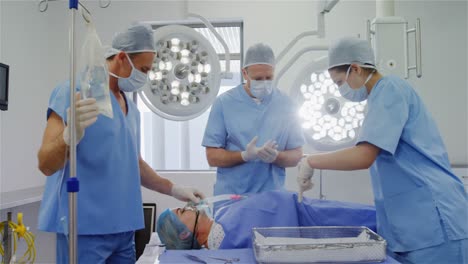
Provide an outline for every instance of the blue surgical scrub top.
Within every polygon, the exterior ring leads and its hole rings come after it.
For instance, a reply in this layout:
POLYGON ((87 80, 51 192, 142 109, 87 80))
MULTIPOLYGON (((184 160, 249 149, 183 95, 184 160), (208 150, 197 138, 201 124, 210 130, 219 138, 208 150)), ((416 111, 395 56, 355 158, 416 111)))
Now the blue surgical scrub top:
POLYGON ((382 77, 374 87, 368 97, 368 112, 363 124, 357 143, 367 142, 381 148, 380 152, 370 169, 377 213, 378 231, 387 241, 389 249, 395 252, 405 252, 438 245, 447 240, 455 240, 468 238, 468 204, 467 195, 461 181, 452 171, 446 150, 436 124, 417 93, 406 81, 394 76, 382 77))
MULTIPOLYGON (((140 117, 139 112, 135 104, 127 98, 128 112, 125 116, 114 95, 110 93, 113 112, 113 120, 101 114, 95 123, 87 128, 84 136, 77 146, 77 177, 80 183, 80 189, 77 195, 77 230, 79 235, 102 234, 109 234, 137 230, 144 227, 140 183, 139 162, 140 128, 140 117)), ((67 233, 67 221, 61 221, 62 217, 68 218, 68 195, 66 185, 69 174, 69 161, 67 161, 65 167, 47 178, 39 215, 39 229, 47 232, 67 233)), ((67 122, 66 110, 69 106, 69 81, 60 85, 53 91, 49 101, 49 107, 47 111, 47 118, 54 112, 67 122)))
MULTIPOLYGON (((258 135, 257 147, 263 146, 266 141, 273 140, 277 141, 279 151, 289 150, 301 147, 304 143, 304 139, 298 118, 297 109, 288 96, 276 89, 258 105, 246 92, 242 84, 219 96, 213 104, 203 139, 202 145, 208 147, 223 148, 228 151, 244 151, 246 146, 254 137, 258 135)), ((214 195, 227 194, 233 194, 256 193, 271 190, 284 189, 285 168, 269 163, 265 163, 260 160, 256 160, 232 167, 222 168, 217 168, 217 178, 214 188, 214 195)))

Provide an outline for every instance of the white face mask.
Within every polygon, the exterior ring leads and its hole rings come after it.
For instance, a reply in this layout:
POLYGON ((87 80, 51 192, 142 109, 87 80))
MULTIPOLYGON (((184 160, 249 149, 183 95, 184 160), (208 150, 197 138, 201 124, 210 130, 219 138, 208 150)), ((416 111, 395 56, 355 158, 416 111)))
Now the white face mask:
POLYGON ((272 81, 270 80, 260 80, 262 81, 255 80, 251 80, 250 83, 250 91, 253 96, 260 100, 262 100, 272 93, 273 88, 272 85, 272 81))
POLYGON ((130 76, 125 78, 123 77, 118 76, 115 74, 111 72, 109 72, 110 75, 115 77, 118 78, 118 85, 121 90, 125 92, 133 92, 143 87, 147 82, 148 78, 147 74, 146 74, 135 68, 133 64, 128 55, 129 54, 126 54, 132 68, 132 70, 130 76))
POLYGON ((369 75, 363 85, 357 89, 354 89, 350 87, 347 81, 350 73, 351 65, 347 70, 345 83, 340 86, 339 89, 340 94, 345 98, 351 101, 356 102, 360 102, 366 100, 368 96, 367 87, 366 89, 365 84, 369 81, 373 74, 373 73, 369 74, 369 75))

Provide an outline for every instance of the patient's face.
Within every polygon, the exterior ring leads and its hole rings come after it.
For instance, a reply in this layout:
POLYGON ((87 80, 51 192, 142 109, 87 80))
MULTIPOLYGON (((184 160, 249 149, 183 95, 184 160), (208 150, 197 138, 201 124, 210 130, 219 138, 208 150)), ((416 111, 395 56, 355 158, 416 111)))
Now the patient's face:
POLYGON ((195 230, 193 230, 196 218, 196 210, 192 208, 188 207, 184 208, 177 208, 172 210, 172 211, 179 219, 183 224, 185 224, 190 231, 192 232, 195 230))

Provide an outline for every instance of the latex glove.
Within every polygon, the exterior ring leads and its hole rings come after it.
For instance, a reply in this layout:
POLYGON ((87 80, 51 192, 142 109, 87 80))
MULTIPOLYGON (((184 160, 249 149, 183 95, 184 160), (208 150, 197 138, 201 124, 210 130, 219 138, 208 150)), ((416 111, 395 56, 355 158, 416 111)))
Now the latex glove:
POLYGON ((263 162, 267 163, 271 163, 275 161, 279 153, 277 150, 278 145, 277 145, 275 141, 269 140, 260 148, 258 150, 258 156, 263 162))
POLYGON ((205 199, 205 195, 200 191, 195 188, 179 186, 180 185, 173 185, 172 189, 171 190, 171 196, 177 199, 182 201, 187 202, 191 201, 196 204, 200 203, 200 199, 205 199))
MULTIPOLYGON (((99 113, 99 109, 95 99, 93 98, 84 99, 80 99, 80 95, 78 92, 75 97, 75 118, 76 140, 76 145, 83 138, 85 133, 85 129, 97 121, 97 117, 99 113)), ((70 146, 70 129, 68 125, 67 125, 64 130, 63 134, 63 138, 66 144, 70 146)), ((70 120, 71 113, 69 107, 67 110, 67 120, 70 120)))
POLYGON ((296 181, 297 179, 298 187, 298 202, 302 202, 303 196, 303 192, 307 191, 312 189, 314 185, 312 182, 312 178, 314 171, 314 169, 308 164, 307 157, 304 157, 300 162, 298 166, 299 170, 299 172, 296 181))
POLYGON ((256 160, 258 157, 258 148, 256 147, 256 143, 258 139, 258 136, 255 136, 246 146, 246 150, 241 152, 242 159, 246 162, 253 161, 251 160, 256 160))

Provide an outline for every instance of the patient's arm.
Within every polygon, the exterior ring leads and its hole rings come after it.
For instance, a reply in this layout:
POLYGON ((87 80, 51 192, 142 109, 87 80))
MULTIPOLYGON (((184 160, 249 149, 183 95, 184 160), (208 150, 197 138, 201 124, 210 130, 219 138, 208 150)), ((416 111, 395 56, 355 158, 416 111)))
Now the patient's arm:
POLYGON ((275 161, 274 162, 275 165, 282 167, 296 167, 301 158, 303 154, 302 147, 297 147, 299 148, 292 149, 290 150, 280 151, 275 161))

